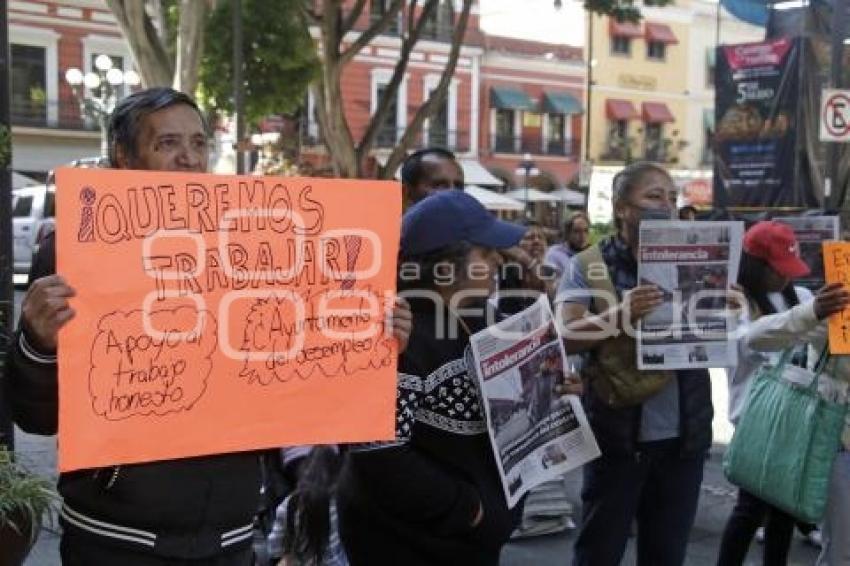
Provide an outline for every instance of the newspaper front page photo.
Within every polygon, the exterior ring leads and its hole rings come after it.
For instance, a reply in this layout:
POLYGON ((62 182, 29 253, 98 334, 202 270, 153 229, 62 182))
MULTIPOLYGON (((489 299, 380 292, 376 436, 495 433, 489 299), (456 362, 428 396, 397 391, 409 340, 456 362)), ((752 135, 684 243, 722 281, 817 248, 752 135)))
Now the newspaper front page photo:
POLYGON ((485 407, 489 434, 508 503, 512 507, 531 489, 582 465, 599 456, 599 450, 577 396, 558 396, 554 388, 565 380, 567 357, 546 297, 542 297, 526 310, 471 336, 471 351, 485 407))

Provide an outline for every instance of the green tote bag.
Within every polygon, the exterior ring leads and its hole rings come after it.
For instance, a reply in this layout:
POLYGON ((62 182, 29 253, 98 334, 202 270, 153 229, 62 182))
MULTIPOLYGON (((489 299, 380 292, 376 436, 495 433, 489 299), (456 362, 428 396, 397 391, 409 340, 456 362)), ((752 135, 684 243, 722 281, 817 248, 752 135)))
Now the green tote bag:
POLYGON ((821 375, 825 363, 818 364, 810 385, 803 386, 792 383, 782 377, 788 366, 791 350, 785 350, 776 366, 763 365, 753 382, 743 411, 731 442, 724 456, 723 467, 728 480, 748 492, 799 519, 811 523, 820 521, 825 511, 831 467, 840 445, 847 409, 847 402, 836 402, 824 399, 818 392, 818 380, 829 378, 821 375))

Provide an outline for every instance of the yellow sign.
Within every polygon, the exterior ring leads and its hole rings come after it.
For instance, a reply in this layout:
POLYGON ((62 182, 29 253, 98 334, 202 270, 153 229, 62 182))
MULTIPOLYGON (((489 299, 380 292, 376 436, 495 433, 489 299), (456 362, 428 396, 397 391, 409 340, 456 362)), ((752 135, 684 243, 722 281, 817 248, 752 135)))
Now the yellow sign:
POLYGON ((620 87, 640 90, 651 91, 657 90, 657 81, 656 77, 641 75, 622 74, 618 76, 618 83, 620 87))
POLYGON ((542 125, 542 119, 541 114, 528 112, 523 113, 523 126, 529 128, 540 128, 542 125))

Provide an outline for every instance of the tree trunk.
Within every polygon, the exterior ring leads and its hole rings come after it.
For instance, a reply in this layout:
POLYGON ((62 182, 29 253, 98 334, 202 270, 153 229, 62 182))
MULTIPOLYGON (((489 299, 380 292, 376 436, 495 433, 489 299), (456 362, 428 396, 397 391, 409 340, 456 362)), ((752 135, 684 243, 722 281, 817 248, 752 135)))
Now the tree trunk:
POLYGON ((416 135, 420 133, 426 119, 430 119, 445 99, 454 74, 465 34, 473 0, 464 0, 461 14, 452 36, 452 45, 448 61, 437 86, 428 99, 419 109, 407 127, 400 141, 392 151, 385 165, 379 169, 379 178, 386 179, 393 179, 395 172, 405 158, 408 149, 412 144, 416 135))
POLYGON ((106 0, 109 7, 115 16, 126 40, 127 40, 139 69, 143 85, 147 87, 160 86, 171 86, 173 82, 173 66, 154 26, 145 9, 145 2, 138 0, 106 0))
POLYGON ((180 7, 179 31, 177 36, 176 55, 176 62, 173 83, 173 87, 190 95, 194 95, 197 87, 199 66, 203 51, 205 23, 207 12, 207 0, 181 0, 180 7))
MULTIPOLYGON (((321 0, 317 11, 313 0, 303 0, 302 16, 319 30, 319 56, 322 63, 322 75, 311 87, 316 104, 316 113, 322 135, 336 174, 343 177, 363 177, 365 165, 383 123, 388 118, 392 100, 396 97, 409 63, 409 57, 425 26, 425 19, 437 9, 437 0, 413 3, 406 12, 406 25, 401 41, 401 54, 385 93, 360 140, 355 141, 343 109, 341 79, 346 65, 376 36, 385 31, 407 3, 402 0, 394 0, 382 19, 373 23, 342 50, 345 34, 359 13, 356 9, 363 5, 359 1, 351 13, 344 16, 340 0, 321 0), (420 3, 422 7, 418 13, 413 10, 420 3)), ((473 1, 465 0, 453 36, 449 59, 436 89, 407 126, 400 140, 393 149, 385 166, 379 169, 380 177, 391 177, 413 144, 425 121, 431 117, 445 98, 455 70, 473 1)))
POLYGON ((341 78, 344 67, 340 59, 340 45, 344 35, 342 27, 342 9, 338 0, 323 0, 320 23, 322 71, 320 78, 312 87, 315 100, 316 113, 323 139, 328 150, 334 170, 335 175, 347 178, 360 178, 362 164, 358 163, 353 137, 344 112, 341 84, 341 78))

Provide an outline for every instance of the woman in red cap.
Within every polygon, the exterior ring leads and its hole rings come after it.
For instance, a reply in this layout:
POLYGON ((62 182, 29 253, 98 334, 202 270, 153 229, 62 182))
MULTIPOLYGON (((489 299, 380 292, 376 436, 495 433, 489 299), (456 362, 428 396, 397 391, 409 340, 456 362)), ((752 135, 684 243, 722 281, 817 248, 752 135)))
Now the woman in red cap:
MULTIPOLYGON (((810 303, 813 294, 806 288, 793 286, 792 281, 809 273, 810 269, 800 258, 798 243, 792 229, 787 225, 772 220, 754 224, 745 234, 738 282, 747 300, 748 306, 740 327, 744 328, 761 317, 786 312, 802 303, 810 303)), ((786 564, 795 522, 794 518, 741 489, 735 506, 724 530, 718 561, 719 566, 740 565, 744 562, 751 542, 758 528, 764 524, 764 547, 763 564, 773 566, 786 564)), ((738 422, 754 373, 765 363, 775 360, 776 356, 755 351, 746 339, 738 341, 738 366, 727 369, 729 384, 729 420, 734 424, 738 422)), ((817 353, 810 353, 805 348, 794 357, 793 362, 802 366, 816 361, 817 353)))
MULTIPOLYGON (((808 356, 809 367, 813 366, 820 353, 826 349, 828 334, 826 319, 850 306, 850 293, 840 282, 824 286, 812 299, 804 301, 783 312, 761 317, 750 325, 742 341, 742 347, 750 351, 771 352, 775 354, 789 348, 804 347, 812 354, 808 356)), ((822 525, 823 535, 822 553, 818 561, 818 566, 847 564, 850 556, 850 419, 843 433, 841 449, 834 461, 829 488, 826 514, 822 525)), ((834 379, 850 381, 850 356, 832 356, 826 366, 825 373, 834 379)), ((773 241, 760 249, 769 249, 781 256, 775 265, 790 266, 795 263, 777 243, 777 228, 763 236, 773 241)))

